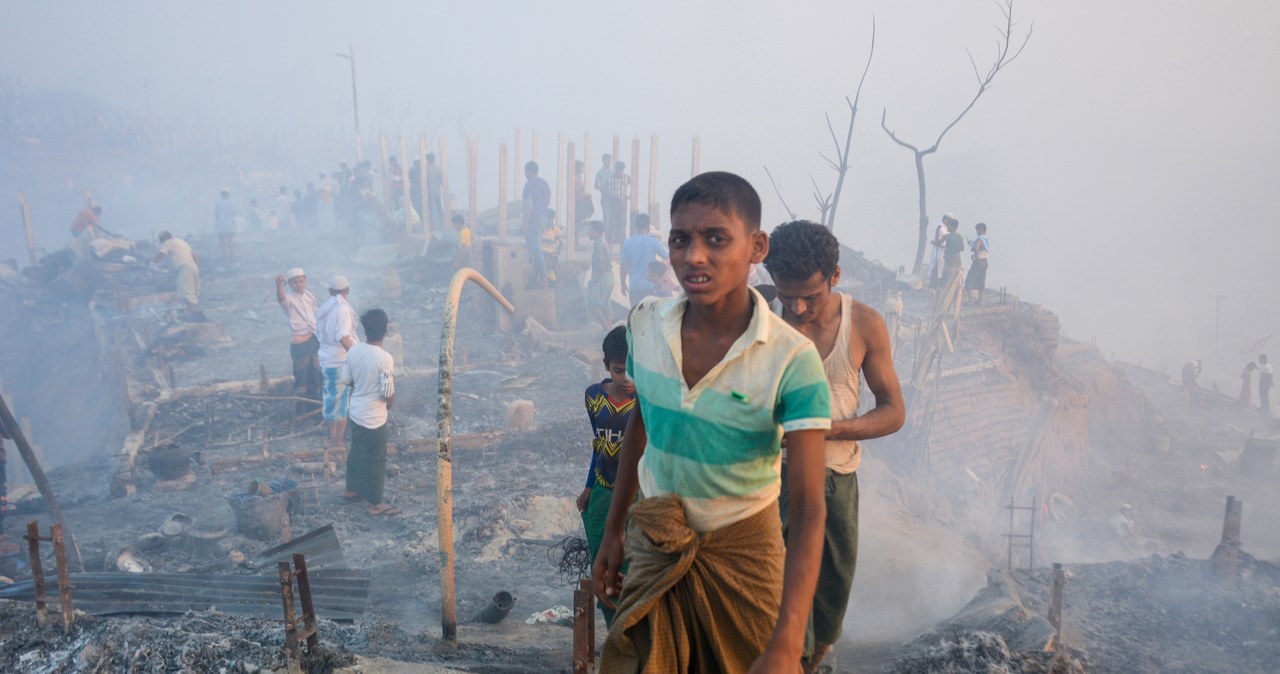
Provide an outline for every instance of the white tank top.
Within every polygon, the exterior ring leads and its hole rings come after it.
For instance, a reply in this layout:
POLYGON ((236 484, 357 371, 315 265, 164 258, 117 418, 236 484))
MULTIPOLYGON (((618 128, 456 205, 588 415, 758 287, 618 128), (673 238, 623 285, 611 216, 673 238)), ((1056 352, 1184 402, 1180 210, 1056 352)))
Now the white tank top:
MULTIPOLYGON (((841 294, 841 320, 832 350, 823 360, 824 369, 829 382, 832 420, 849 420, 857 417, 861 388, 860 367, 850 359, 850 326, 853 319, 853 300, 852 296, 841 294)), ((838 474, 849 474, 856 471, 860 463, 860 443, 855 440, 838 440, 828 439, 825 444, 825 463, 827 468, 838 474)))

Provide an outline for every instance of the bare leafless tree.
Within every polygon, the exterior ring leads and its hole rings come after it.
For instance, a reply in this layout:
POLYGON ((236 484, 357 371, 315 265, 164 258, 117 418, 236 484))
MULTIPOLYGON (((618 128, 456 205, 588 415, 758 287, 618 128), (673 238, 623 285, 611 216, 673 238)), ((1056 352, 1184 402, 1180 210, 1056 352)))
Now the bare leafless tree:
POLYGON ((797 219, 795 212, 789 207, 779 189, 776 181, 767 166, 763 166, 764 170, 769 178, 777 196, 781 204, 788 215, 789 220, 793 221, 797 219))
POLYGON ((853 99, 845 98, 850 114, 846 135, 842 146, 834 130, 829 113, 825 114, 827 125, 835 150, 834 154, 838 161, 832 159, 822 152, 818 153, 837 174, 836 186, 827 199, 820 196, 820 191, 815 191, 815 197, 818 201, 822 215, 821 223, 833 229, 836 214, 849 166, 849 156, 853 130, 858 110, 861 92, 874 55, 876 31, 875 20, 873 15, 870 46, 867 60, 853 99))
POLYGON ((977 84, 977 90, 969 102, 960 112, 938 135, 932 145, 924 148, 902 140, 886 124, 887 110, 882 112, 881 126, 887 135, 897 144, 913 152, 918 184, 919 228, 917 249, 913 269, 914 273, 919 273, 923 262, 928 230, 928 219, 926 203, 926 183, 924 169, 924 158, 937 151, 941 142, 947 133, 960 122, 973 107, 981 96, 990 88, 996 75, 1019 56, 1031 37, 1033 25, 1029 29, 1017 49, 1012 48, 1012 35, 1014 26, 1013 11, 1014 0, 1003 0, 999 5, 1005 20, 1003 26, 996 26, 1001 38, 997 42, 994 61, 983 76, 970 52, 969 56, 977 84))

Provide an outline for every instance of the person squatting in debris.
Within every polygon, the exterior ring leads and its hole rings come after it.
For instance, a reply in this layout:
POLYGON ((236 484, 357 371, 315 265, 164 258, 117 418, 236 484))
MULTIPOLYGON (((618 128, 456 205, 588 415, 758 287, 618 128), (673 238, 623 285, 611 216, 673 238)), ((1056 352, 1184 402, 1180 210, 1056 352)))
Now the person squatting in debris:
POLYGON ((346 489, 342 495, 349 500, 362 499, 370 503, 369 514, 391 516, 400 514, 400 510, 384 502, 387 446, 387 417, 395 398, 393 357, 380 346, 387 333, 389 320, 386 312, 380 309, 370 309, 359 318, 365 333, 365 341, 350 348, 340 374, 340 384, 351 390, 350 400, 351 442, 346 468, 346 489))
POLYGON ((175 237, 165 229, 158 234, 160 245, 152 263, 158 264, 168 257, 176 273, 176 291, 183 301, 188 314, 194 314, 198 309, 201 284, 198 258, 190 246, 185 240, 175 237))
MULTIPOLYGON (((777 299, 782 319, 813 342, 821 358, 830 389, 832 420, 825 440, 825 532, 817 588, 805 640, 806 672, 815 672, 840 636, 856 569, 858 538, 858 489, 857 472, 861 457, 860 441, 889 435, 903 427, 906 408, 893 363, 889 336, 884 319, 872 308, 835 289, 840 281, 839 242, 827 227, 810 221, 793 221, 777 227, 770 235, 769 251, 764 263, 776 286, 777 299), (863 375, 875 399, 875 407, 859 417, 858 413, 863 375)), ((780 509, 786 533, 788 509, 787 457, 784 450, 780 509)))
POLYGON ((633 223, 631 236, 624 241, 621 247, 619 259, 619 269, 622 295, 629 297, 633 307, 646 297, 652 294, 654 287, 647 277, 648 266, 651 261, 669 259, 669 252, 666 245, 650 234, 650 217, 646 214, 638 214, 633 223))
POLYGON ((91 208, 86 207, 78 212, 70 227, 72 240, 68 247, 76 260, 88 258, 92 251, 91 242, 99 236, 102 209, 99 205, 91 208))
MULTIPOLYGON (((635 407, 635 386, 626 373, 628 346, 625 326, 617 326, 607 333, 602 344, 603 362, 609 377, 588 387, 584 394, 586 410, 592 430, 592 455, 585 486, 577 500, 577 507, 582 517, 592 564, 599 550, 612 500, 621 446, 626 426, 635 407)), ((614 616, 613 608, 599 602, 607 626, 612 624, 614 616)))
POLYGON ((548 275, 545 257, 542 250, 542 241, 543 231, 548 223, 548 212, 551 196, 551 189, 546 180, 538 176, 539 167, 536 162, 530 161, 525 164, 526 183, 522 193, 523 204, 522 215, 526 250, 533 269, 526 287, 531 288, 545 288, 548 283, 548 275))
POLYGON ((334 275, 329 282, 329 298, 317 309, 317 334, 319 345, 317 356, 322 375, 322 399, 324 420, 330 424, 326 447, 338 448, 343 446, 347 420, 349 389, 339 385, 340 371, 346 360, 348 351, 357 341, 355 311, 348 302, 349 284, 345 276, 334 275))
POLYGON ((825 508, 822 494, 823 434, 832 425, 828 388, 820 357, 812 342, 771 312, 763 297, 747 284, 751 265, 762 261, 768 251, 768 235, 760 229, 761 201, 747 180, 729 173, 713 172, 698 175, 677 189, 672 199, 669 238, 672 265, 685 294, 671 299, 648 298, 631 311, 627 375, 635 382, 638 403, 624 433, 613 500, 593 573, 596 594, 618 610, 604 646, 600 672, 799 672, 805 632, 819 569, 825 508), (789 446, 789 537, 784 547, 778 504, 782 438, 789 446), (628 568, 623 581, 624 540, 628 568))
POLYGON ((985 223, 979 223, 975 225, 976 238, 970 243, 971 257, 971 267, 965 281, 965 291, 976 291, 976 304, 981 304, 985 286, 990 248, 990 244, 985 223))
MULTIPOLYGON (((283 311, 291 334, 290 353, 294 380, 292 390, 294 396, 320 400, 322 377, 318 360, 319 342, 317 335, 317 305, 315 296, 307 289, 307 278, 302 268, 293 268, 275 278, 277 300, 283 311)), ((303 407, 295 404, 295 414, 302 413, 303 407)))
POLYGON ((585 298, 586 305, 591 314, 598 320, 602 328, 609 328, 613 321, 612 296, 615 281, 612 258, 609 245, 604 236, 604 223, 600 220, 592 220, 589 224, 589 237, 592 242, 591 277, 588 283, 585 298))

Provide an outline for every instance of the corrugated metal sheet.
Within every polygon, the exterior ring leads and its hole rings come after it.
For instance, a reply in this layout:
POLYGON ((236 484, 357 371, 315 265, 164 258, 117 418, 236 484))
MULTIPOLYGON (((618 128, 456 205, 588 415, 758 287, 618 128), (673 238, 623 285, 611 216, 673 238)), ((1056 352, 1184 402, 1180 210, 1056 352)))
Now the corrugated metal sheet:
POLYGON ((277 562, 284 561, 292 562, 292 554, 303 553, 308 570, 331 568, 347 568, 340 545, 331 523, 301 536, 286 543, 258 554, 254 559, 254 563, 261 567, 274 569, 277 562))
MULTIPOLYGON (((216 610, 227 614, 283 619, 279 579, 277 575, 145 574, 114 572, 70 573, 74 608, 95 615, 134 614, 180 614, 190 611, 216 610)), ((308 573, 317 617, 340 622, 351 622, 365 611, 368 597, 369 575, 367 571, 329 569, 308 573)), ((29 579, 0 589, 0 598, 34 602, 33 584, 29 579)), ((46 595, 57 604, 58 582, 56 576, 46 579, 46 595)))

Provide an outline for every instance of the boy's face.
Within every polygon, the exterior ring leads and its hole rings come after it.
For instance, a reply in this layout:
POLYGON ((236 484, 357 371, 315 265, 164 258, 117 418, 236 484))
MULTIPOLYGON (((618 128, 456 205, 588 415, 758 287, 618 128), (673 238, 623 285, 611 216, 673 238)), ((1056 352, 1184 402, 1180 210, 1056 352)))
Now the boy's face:
POLYGON ((296 276, 288 281, 288 284, 295 293, 302 293, 306 288, 307 280, 304 274, 299 276, 296 276))
POLYGON ((676 211, 672 217, 668 239, 671 265, 690 302, 701 305, 712 305, 722 300, 735 290, 745 288, 752 264, 761 262, 768 251, 768 234, 757 229, 753 231, 736 215, 723 212, 713 207, 701 204, 687 204, 676 211))
POLYGON ((801 324, 810 323, 828 315, 835 307, 838 300, 832 290, 839 280, 840 272, 839 267, 829 280, 820 272, 815 272, 808 279, 800 281, 788 281, 775 279, 777 298, 783 305, 784 315, 787 319, 801 324))
POLYGON ((626 365, 625 361, 619 362, 612 362, 606 359, 604 364, 610 376, 612 383, 623 393, 629 396, 634 394, 635 390, 634 383, 626 376, 626 365))

